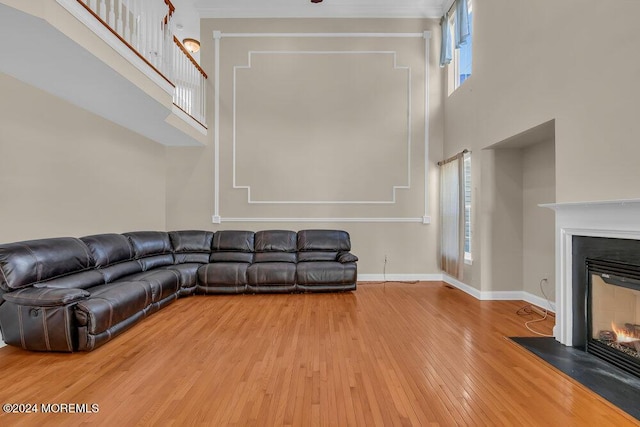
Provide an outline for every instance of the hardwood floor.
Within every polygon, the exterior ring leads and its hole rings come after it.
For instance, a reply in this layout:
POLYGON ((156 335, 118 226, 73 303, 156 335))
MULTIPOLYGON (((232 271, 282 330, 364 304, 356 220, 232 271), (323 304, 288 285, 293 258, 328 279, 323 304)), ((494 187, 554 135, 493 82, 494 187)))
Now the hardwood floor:
MULTIPOLYGON (((145 425, 305 425, 402 425, 617 426, 638 425, 634 419, 543 362, 505 337, 532 335, 522 324, 538 315, 520 317, 515 312, 525 303, 480 301, 440 282, 424 282, 415 284, 361 283, 354 293, 326 294, 202 296, 183 298, 150 317, 111 342, 91 353, 63 354, 32 353, 9 347, 0 349, 0 403, 58 403, 99 404, 98 414, 0 414, 0 425, 75 425, 94 424, 114 426, 145 425)), ((550 333, 551 320, 531 325, 542 332, 550 333)))

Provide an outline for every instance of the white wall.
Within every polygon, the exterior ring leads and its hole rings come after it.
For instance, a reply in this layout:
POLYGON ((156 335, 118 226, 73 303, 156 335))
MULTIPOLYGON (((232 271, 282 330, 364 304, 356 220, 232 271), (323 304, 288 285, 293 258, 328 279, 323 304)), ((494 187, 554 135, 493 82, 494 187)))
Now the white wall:
POLYGON ((160 145, 55 97, 6 75, 0 73, 0 152, 0 198, 2 205, 0 212, 0 243, 47 237, 78 236, 99 233, 165 228, 165 148, 160 145))
MULTIPOLYGON (((557 202, 586 201, 631 198, 639 197, 640 170, 635 164, 640 154, 640 145, 636 143, 640 128, 637 118, 637 101, 640 95, 640 57, 631 53, 640 42, 640 36, 635 29, 636 16, 640 13, 640 3, 631 1, 566 0, 561 2, 550 0, 485 0, 474 3, 474 29, 473 74, 456 92, 444 99, 445 121, 444 157, 466 148, 476 152, 555 118, 555 193, 557 202), (609 26, 609 16, 615 16, 609 26)), ((474 264, 467 284, 480 290, 492 288, 482 262, 474 264)), ((494 257, 482 242, 476 249, 479 258, 494 257)), ((476 228, 482 239, 489 239, 482 229, 485 225, 481 217, 476 228)), ((483 208, 485 195, 480 191, 473 206, 483 208)), ((474 174, 478 188, 484 188, 480 175, 474 174)))

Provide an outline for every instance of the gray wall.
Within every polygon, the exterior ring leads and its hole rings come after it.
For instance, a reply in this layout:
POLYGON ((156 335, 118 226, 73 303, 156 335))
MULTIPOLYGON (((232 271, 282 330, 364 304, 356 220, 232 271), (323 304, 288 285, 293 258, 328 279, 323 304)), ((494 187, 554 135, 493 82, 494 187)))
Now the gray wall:
MULTIPOLYGON (((220 132, 219 207, 222 224, 213 224, 215 183, 214 134, 212 126, 207 146, 201 149, 168 149, 167 228, 230 229, 268 229, 341 228, 351 233, 354 252, 360 257, 359 274, 382 274, 386 255, 388 274, 437 274, 438 210, 438 186, 436 162, 442 159, 442 80, 437 61, 438 25, 434 19, 207 19, 201 22, 201 35, 212 35, 214 30, 226 33, 339 33, 343 32, 412 33, 432 32, 430 63, 430 86, 429 184, 425 189, 424 114, 424 38, 416 38, 222 38, 220 55, 220 132), (427 189, 432 224, 384 222, 303 222, 311 218, 379 218, 389 222, 396 218, 422 218, 427 189), (225 218, 270 218, 281 222, 225 222, 225 218), (282 54, 275 51, 298 52, 294 54, 282 54)), ((214 43, 212 37, 203 36, 201 52, 202 63, 211 73, 209 84, 213 85, 214 43)), ((208 123, 214 124, 214 94, 211 86, 208 93, 208 123)))
MULTIPOLYGON (((640 86, 637 79, 640 68, 640 57, 630 53, 640 41, 640 36, 635 29, 636 16, 640 13, 640 3, 620 0, 607 2, 569 0, 563 1, 487 0, 476 3, 474 10, 474 48, 473 75, 451 96, 444 96, 444 150, 445 158, 466 147, 476 153, 555 118, 555 199, 549 202, 589 201, 634 198, 639 198, 640 169, 634 165, 640 154, 640 145, 636 142, 640 129, 640 122, 636 118, 640 86), (610 15, 615 10, 615 24, 601 31, 605 17, 610 15)), ((481 291, 495 288, 485 258, 494 258, 499 255, 492 252, 491 237, 487 236, 491 220, 481 217, 475 224, 476 239, 474 263, 464 282, 481 291)), ((544 251, 538 244, 535 253, 543 254, 539 260, 533 255, 525 269, 533 274, 536 284, 525 283, 525 290, 533 290, 545 269, 533 266, 547 264, 547 254, 555 249, 550 243, 544 251)), ((489 205, 483 199, 493 195, 483 193, 482 175, 473 172, 479 190, 474 205, 476 211, 489 205)), ((539 226, 542 233, 551 233, 552 222, 546 221, 539 226)), ((538 163, 538 167, 546 169, 548 164, 538 163)), ((491 165, 481 165, 479 169, 490 169, 491 165)))
POLYGON ((547 140, 522 149, 523 183, 523 290, 540 297, 544 297, 540 288, 540 281, 546 277, 547 283, 542 285, 545 293, 551 301, 555 301, 555 254, 554 250, 555 240, 555 211, 537 206, 542 204, 555 202, 555 140, 547 140))
POLYGON ((2 205, 0 212, 0 243, 47 237, 76 236, 108 232, 122 232, 143 229, 165 229, 165 148, 160 145, 55 97, 6 75, 0 73, 0 152, 0 198, 2 205))

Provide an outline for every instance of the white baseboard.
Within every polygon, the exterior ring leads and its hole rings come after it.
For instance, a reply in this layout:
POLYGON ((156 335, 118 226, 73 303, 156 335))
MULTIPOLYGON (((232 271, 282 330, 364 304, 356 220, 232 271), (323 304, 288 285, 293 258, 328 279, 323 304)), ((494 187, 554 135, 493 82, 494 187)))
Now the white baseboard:
POLYGON ((546 309, 550 312, 555 313, 555 302, 551 301, 547 301, 546 299, 530 293, 523 291, 523 296, 522 300, 523 300, 529 303, 537 306, 541 308, 546 309))
POLYGON ((480 300, 521 300, 548 310, 553 313, 555 313, 554 302, 548 303, 546 299, 541 298, 528 292, 522 291, 479 291, 479 290, 461 282, 454 278, 443 273, 443 281, 462 290, 480 300))
POLYGON ((548 303, 546 299, 537 296, 525 291, 481 291, 454 278, 446 274, 358 274, 357 280, 363 282, 373 282, 394 281, 401 282, 424 281, 442 281, 455 287, 479 300, 521 300, 537 306, 555 313, 555 302, 548 303))
POLYGON ((481 291, 462 282, 448 275, 443 274, 443 281, 469 294, 477 299, 481 300, 481 291))

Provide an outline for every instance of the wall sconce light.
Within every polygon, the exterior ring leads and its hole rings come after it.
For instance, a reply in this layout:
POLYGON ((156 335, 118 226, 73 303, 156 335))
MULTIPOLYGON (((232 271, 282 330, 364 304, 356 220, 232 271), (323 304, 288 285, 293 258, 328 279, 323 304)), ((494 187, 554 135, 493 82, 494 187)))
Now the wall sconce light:
POLYGON ((200 43, 198 40, 191 38, 184 38, 183 43, 184 47, 191 53, 195 53, 199 51, 200 49, 200 43))

